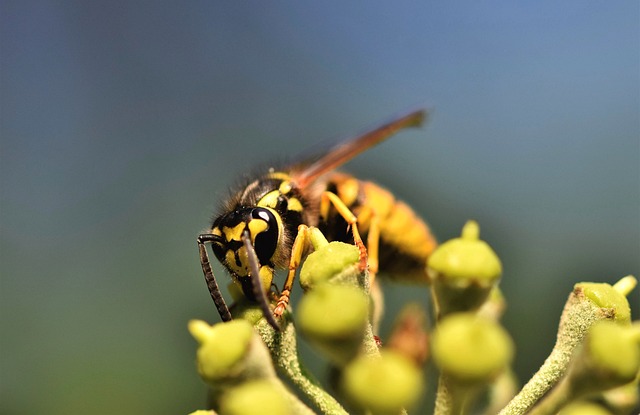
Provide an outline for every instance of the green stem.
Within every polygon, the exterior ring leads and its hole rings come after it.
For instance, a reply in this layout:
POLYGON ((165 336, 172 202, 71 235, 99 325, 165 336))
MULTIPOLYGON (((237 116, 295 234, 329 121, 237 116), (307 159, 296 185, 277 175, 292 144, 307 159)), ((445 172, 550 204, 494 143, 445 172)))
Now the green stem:
POLYGON ((535 405, 537 401, 559 381, 565 373, 575 349, 583 340, 589 329, 596 321, 614 318, 614 310, 600 307, 585 298, 582 288, 577 286, 569 297, 564 309, 559 326, 556 344, 547 359, 538 371, 500 413, 500 415, 520 415, 524 414, 535 405))
POLYGON ((436 394, 436 400, 435 404, 434 415, 462 415, 467 413, 468 404, 472 399, 474 395, 474 389, 458 385, 447 375, 441 374, 438 381, 438 386, 436 394))
POLYGON ((561 382, 553 389, 536 405, 526 415, 551 415, 555 414, 564 406, 573 399, 573 395, 570 385, 569 387, 570 382, 561 382))
POLYGON ((279 373, 289 379, 300 391, 310 401, 319 409, 322 414, 333 415, 348 415, 347 411, 328 393, 309 374, 301 364, 298 358, 296 334, 294 326, 289 320, 284 323, 283 331, 276 333, 263 319, 255 326, 270 351, 275 365, 279 373))

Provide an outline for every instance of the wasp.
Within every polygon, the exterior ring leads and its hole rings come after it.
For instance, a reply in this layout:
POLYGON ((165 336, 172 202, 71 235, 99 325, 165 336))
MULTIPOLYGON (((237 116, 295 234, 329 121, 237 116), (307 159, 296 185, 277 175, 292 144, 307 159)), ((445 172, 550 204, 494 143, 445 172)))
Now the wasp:
POLYGON ((278 320, 288 305, 297 269, 308 250, 310 232, 320 230, 329 241, 341 241, 355 244, 360 249, 359 266, 361 272, 368 268, 371 281, 379 270, 394 275, 402 275, 405 280, 427 281, 425 262, 437 244, 428 226, 409 206, 398 200, 387 190, 371 182, 357 179, 336 169, 347 161, 405 128, 421 126, 426 118, 426 111, 418 110, 395 118, 354 138, 332 146, 321 154, 283 168, 271 167, 249 180, 231 196, 208 230, 197 237, 201 265, 210 294, 223 321, 233 319, 213 274, 206 245, 210 244, 213 252, 248 299, 257 302, 269 324, 279 330, 278 320), (272 286, 276 270, 287 270, 287 276, 278 295, 272 286))

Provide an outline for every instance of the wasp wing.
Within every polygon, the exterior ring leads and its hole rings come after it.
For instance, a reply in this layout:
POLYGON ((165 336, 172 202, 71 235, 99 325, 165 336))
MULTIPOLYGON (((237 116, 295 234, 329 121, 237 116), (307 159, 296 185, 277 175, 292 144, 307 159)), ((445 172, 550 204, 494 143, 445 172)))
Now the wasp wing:
POLYGON ((421 126, 427 118, 427 110, 420 109, 392 119, 392 120, 359 135, 352 139, 347 140, 330 147, 327 151, 303 163, 298 164, 294 168, 295 174, 295 179, 298 185, 303 188, 314 182, 317 178, 328 172, 333 170, 353 158, 357 155, 388 138, 400 130, 405 128, 421 126))

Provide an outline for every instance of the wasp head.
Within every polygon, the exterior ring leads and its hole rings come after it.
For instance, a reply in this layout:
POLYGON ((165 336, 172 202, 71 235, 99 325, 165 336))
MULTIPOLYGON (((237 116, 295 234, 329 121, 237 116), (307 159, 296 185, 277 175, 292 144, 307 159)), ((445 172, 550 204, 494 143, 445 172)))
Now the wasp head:
POLYGON ((243 207, 224 214, 219 217, 214 221, 211 233, 216 237, 212 244, 212 249, 215 255, 237 281, 241 283, 244 292, 249 298, 254 299, 253 291, 249 277, 252 269, 258 269, 265 291, 269 290, 273 276, 273 260, 282 232, 278 213, 269 208, 259 207, 243 207), (256 255, 251 255, 247 250, 247 246, 254 251, 256 255), (251 258, 257 258, 257 264, 251 264, 251 258), (250 238, 250 244, 245 243, 246 238, 250 238))

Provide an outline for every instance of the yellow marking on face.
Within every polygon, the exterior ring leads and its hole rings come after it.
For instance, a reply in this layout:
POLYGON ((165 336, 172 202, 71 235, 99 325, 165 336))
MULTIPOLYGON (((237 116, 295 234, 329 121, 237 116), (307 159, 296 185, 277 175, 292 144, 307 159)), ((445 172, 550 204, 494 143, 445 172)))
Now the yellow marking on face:
POLYGON ((241 299, 246 298, 244 295, 241 283, 236 279, 233 279, 228 285, 227 287, 230 294, 234 301, 238 301, 241 299))
POLYGON ((292 185, 290 181, 286 180, 281 183, 279 187, 279 191, 283 194, 287 194, 291 191, 292 187, 292 185))
POLYGON ((241 235, 245 228, 245 224, 246 223, 242 222, 233 227, 223 227, 223 232, 227 241, 235 240, 237 241, 241 241, 241 235))
POLYGON ((270 291, 274 273, 272 268, 269 267, 265 265, 264 265, 260 267, 259 273, 260 279, 262 283, 263 289, 264 291, 268 293, 270 291))
POLYGON ((226 253, 226 262, 231 271, 236 274, 240 276, 244 276, 249 275, 248 268, 248 258, 246 250, 243 245, 237 251, 240 262, 240 264, 236 263, 235 251, 229 249, 226 253))
POLYGON ((255 244, 255 239, 258 234, 268 229, 268 225, 267 222, 261 219, 252 219, 248 224, 249 232, 250 230, 251 240, 252 244, 255 244))
POLYGON ((303 207, 299 199, 297 198, 290 198, 288 201, 288 210, 296 211, 300 212, 303 211, 303 207))
POLYGON ((221 236, 222 234, 221 229, 220 231, 219 227, 214 227, 216 228, 213 228, 211 232, 212 234, 217 236, 221 236))
POLYGON ((259 200, 257 204, 258 206, 263 207, 275 208, 277 204, 278 198, 280 195, 280 191, 278 190, 274 190, 268 193, 259 200))
POLYGON ((283 230, 283 226, 282 219, 279 213, 274 209, 270 209, 271 212, 275 218, 277 222, 278 226, 278 230, 279 235, 282 235, 283 230))

